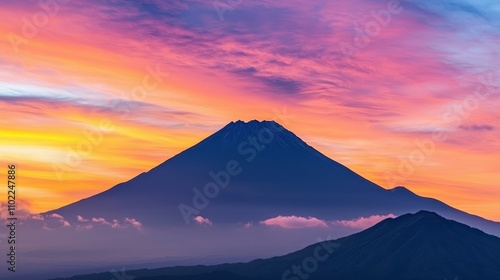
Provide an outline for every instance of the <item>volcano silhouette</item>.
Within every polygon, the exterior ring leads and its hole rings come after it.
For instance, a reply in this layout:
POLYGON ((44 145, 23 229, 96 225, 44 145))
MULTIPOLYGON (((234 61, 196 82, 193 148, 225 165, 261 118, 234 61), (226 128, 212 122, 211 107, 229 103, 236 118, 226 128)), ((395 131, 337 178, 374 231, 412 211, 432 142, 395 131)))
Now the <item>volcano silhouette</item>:
POLYGON ((402 187, 387 190, 362 177, 343 165, 325 156, 279 124, 273 121, 254 121, 247 122, 232 122, 194 146, 169 159, 151 170, 101 193, 47 213, 57 213, 69 219, 76 219, 77 215, 108 218, 133 217, 142 221, 145 226, 176 226, 192 224, 194 218, 200 216, 208 219, 215 224, 224 224, 259 221, 278 216, 289 216, 314 217, 325 220, 351 219, 373 215, 402 214, 424 210, 433 211, 447 218, 452 219, 500 236, 500 224, 460 211, 434 199, 421 197, 402 187))

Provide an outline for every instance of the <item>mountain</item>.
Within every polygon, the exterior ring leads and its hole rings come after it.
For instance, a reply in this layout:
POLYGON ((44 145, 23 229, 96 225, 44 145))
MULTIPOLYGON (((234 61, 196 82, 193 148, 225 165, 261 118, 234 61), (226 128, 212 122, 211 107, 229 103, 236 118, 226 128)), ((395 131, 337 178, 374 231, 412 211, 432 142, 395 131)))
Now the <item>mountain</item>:
POLYGON ((230 123, 220 130, 196 145, 169 159, 158 166, 128 181, 117 185, 106 191, 45 214, 56 213, 73 220, 79 215, 86 217, 102 217, 108 219, 131 217, 138 219, 146 226, 184 226, 192 223, 195 216, 201 216, 216 224, 257 222, 279 216, 314 217, 325 220, 343 220, 370 216, 376 214, 383 215, 392 214, 399 215, 420 210, 428 210, 481 229, 490 233, 500 235, 500 224, 455 209, 437 200, 421 197, 402 187, 387 190, 373 183, 319 152, 279 124, 273 121, 254 121, 247 122, 239 121, 230 123))
MULTIPOLYGON (((257 280, 278 279, 293 280, 302 279, 315 280, 332 279, 345 280, 378 279, 411 280, 476 279, 486 280, 500 279, 500 238, 485 233, 479 230, 457 222, 443 218, 435 213, 426 211, 420 211, 415 214, 406 214, 395 219, 389 218, 362 232, 338 239, 321 242, 284 256, 257 260, 248 263, 226 264, 211 266, 178 267, 148 270, 137 270, 124 273, 137 280, 182 279, 188 280, 205 279, 252 279, 257 280)), ((76 276, 68 279, 75 280, 110 280, 109 272, 84 276, 76 276)))

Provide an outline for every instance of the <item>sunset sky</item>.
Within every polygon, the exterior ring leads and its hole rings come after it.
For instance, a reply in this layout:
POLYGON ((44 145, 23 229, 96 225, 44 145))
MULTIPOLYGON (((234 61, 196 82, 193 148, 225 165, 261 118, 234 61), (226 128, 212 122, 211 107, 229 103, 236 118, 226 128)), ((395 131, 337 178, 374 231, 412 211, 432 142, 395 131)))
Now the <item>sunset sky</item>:
POLYGON ((0 2, 0 115, 0 161, 6 174, 7 164, 14 163, 18 166, 18 195, 33 212, 50 210, 100 192, 150 169, 203 139, 233 120, 275 120, 323 153, 385 188, 403 185, 420 195, 436 198, 456 208, 500 222, 500 3, 496 0, 431 0, 395 1, 379 0, 331 1, 209 0, 134 1, 112 0, 69 1, 65 0, 20 1, 8 0, 0 2))

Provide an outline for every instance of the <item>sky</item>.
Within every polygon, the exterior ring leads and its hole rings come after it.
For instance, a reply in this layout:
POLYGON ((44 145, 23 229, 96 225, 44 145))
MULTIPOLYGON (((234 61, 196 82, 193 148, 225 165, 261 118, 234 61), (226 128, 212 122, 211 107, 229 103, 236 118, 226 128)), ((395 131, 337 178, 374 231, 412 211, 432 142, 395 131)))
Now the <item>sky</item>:
POLYGON ((0 162, 17 165, 18 198, 33 212, 47 211, 98 193, 150 169, 208 136, 233 120, 275 120, 323 153, 385 188, 402 185, 420 195, 436 198, 459 209, 500 222, 500 109, 500 50, 500 2, 493 0, 437 0, 269 1, 265 0, 159 1, 88 0, 84 2, 64 0, 21 1, 5 0, 0 5, 0 162))

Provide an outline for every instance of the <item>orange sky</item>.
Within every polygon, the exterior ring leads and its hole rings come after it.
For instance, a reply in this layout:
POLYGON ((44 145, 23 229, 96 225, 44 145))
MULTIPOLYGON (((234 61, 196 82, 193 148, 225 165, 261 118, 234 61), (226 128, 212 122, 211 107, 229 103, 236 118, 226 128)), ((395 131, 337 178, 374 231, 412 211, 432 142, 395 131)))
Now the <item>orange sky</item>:
POLYGON ((499 61, 497 21, 486 24, 465 9, 454 17, 438 6, 419 10, 407 3, 380 32, 354 54, 346 55, 341 46, 356 44, 356 26, 364 27, 374 20, 370 12, 385 9, 384 5, 364 0, 357 4, 334 5, 325 1, 318 10, 313 4, 292 1, 288 3, 262 5, 246 1, 232 11, 227 11, 222 22, 211 5, 195 2, 187 6, 151 1, 150 6, 107 6, 97 1, 83 5, 69 3, 47 10, 33 2, 19 3, 11 1, 2 2, 0 29, 4 39, 0 43, 0 158, 2 162, 17 164, 19 171, 19 196, 28 201, 32 211, 38 212, 56 208, 102 191, 153 167, 203 139, 233 120, 274 119, 322 152, 385 188, 403 185, 420 195, 436 198, 462 210, 500 222, 500 158, 499 71, 493 62, 499 61), (31 33, 27 33, 26 20, 32 22, 35 14, 47 11, 54 12, 31 33), (441 133, 446 139, 435 142, 434 133, 441 133), (427 153, 416 143, 426 143, 427 153))

